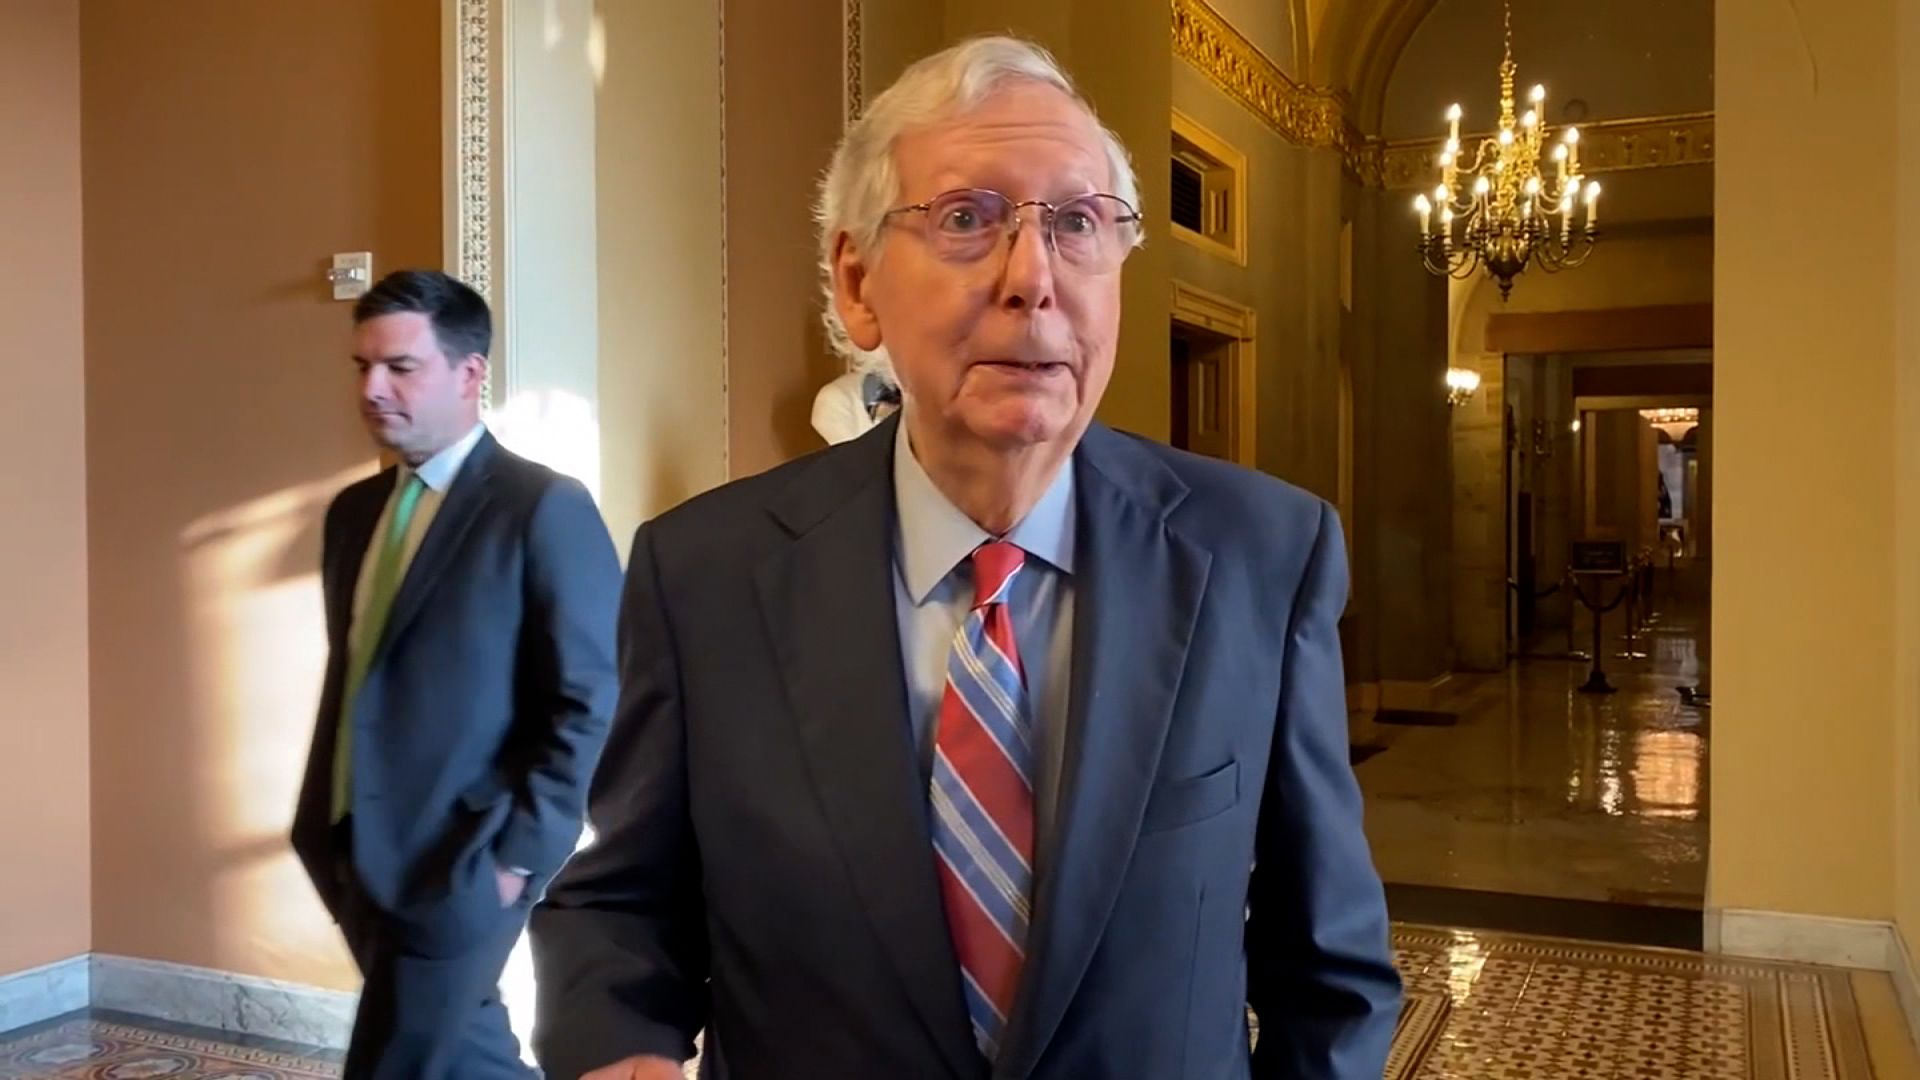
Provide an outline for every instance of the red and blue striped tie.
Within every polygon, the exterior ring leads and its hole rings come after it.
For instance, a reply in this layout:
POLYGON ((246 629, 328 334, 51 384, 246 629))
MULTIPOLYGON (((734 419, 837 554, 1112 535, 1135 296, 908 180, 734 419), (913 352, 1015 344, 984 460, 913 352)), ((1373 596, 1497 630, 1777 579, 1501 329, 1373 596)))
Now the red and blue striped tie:
POLYGON ((990 1062, 994 1059, 1021 978, 1029 922, 1034 840, 1033 809, 1034 756, 1027 689, 1015 643, 1008 601, 1025 553, 1006 542, 990 542, 972 553, 976 601, 953 643, 937 727, 931 794, 933 833, 943 897, 977 1043, 990 1062))

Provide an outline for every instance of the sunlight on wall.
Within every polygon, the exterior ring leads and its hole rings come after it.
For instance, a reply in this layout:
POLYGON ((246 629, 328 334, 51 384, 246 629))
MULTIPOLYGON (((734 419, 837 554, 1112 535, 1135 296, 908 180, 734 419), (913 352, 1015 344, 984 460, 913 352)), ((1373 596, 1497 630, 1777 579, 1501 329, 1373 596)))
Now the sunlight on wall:
POLYGON ((318 567, 319 537, 326 505, 340 489, 374 471, 368 463, 203 517, 182 531, 183 591, 188 600, 187 623, 193 754, 199 775, 180 779, 196 789, 195 844, 200 856, 216 956, 229 969, 287 972, 332 986, 352 983, 351 966, 286 840, 306 760, 327 651, 318 567))
POLYGON ((600 439, 598 418, 593 404, 581 396, 564 390, 533 390, 516 393, 508 403, 489 418, 489 426, 501 443, 519 454, 580 480, 598 503, 601 495, 600 439))

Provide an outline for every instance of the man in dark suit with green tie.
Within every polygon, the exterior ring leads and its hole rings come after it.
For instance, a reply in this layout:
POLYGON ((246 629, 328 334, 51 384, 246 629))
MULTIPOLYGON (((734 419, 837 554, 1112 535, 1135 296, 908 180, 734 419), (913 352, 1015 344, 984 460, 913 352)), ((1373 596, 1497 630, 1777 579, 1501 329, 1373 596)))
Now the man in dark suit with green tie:
POLYGON ((438 271, 401 271, 381 281, 355 305, 354 347, 362 415, 369 431, 398 464, 341 492, 325 517, 322 564, 330 658, 292 840, 321 898, 340 925, 366 980, 343 1073, 350 1080, 490 1080, 528 1077, 496 987, 535 896, 573 851, 581 828, 586 788, 604 741, 617 688, 613 654, 621 571, 607 528, 583 485, 501 448, 479 419, 492 328, 487 304, 473 289, 438 271))

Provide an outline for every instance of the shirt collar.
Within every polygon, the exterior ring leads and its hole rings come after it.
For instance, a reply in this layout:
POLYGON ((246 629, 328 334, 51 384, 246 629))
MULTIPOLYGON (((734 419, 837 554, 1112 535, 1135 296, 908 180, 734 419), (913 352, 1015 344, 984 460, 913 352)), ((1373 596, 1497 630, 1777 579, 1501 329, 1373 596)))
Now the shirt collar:
POLYGON ((444 495, 456 477, 460 469, 487 430, 483 422, 475 425, 461 440, 444 449, 415 469, 402 467, 402 480, 409 473, 418 476, 427 487, 439 494, 444 495))
MULTIPOLYGON (((935 588, 979 545, 993 539, 940 492, 912 453, 903 417, 896 435, 893 476, 898 517, 897 561, 900 573, 914 604, 922 604, 935 588)), ((1073 573, 1075 542, 1074 466, 1070 460, 1062 467, 1042 497, 1004 539, 1065 574, 1073 573)))

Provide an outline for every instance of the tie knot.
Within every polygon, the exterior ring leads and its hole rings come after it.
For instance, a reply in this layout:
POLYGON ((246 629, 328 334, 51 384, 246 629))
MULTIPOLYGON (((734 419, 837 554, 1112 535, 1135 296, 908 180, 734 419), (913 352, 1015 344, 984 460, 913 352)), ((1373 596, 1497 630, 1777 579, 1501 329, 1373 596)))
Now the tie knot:
POLYGON ((1023 564, 1026 553, 1014 544, 1002 541, 994 541, 979 546, 972 555, 975 583, 975 609, 997 603, 1004 603, 1013 577, 1023 564))

